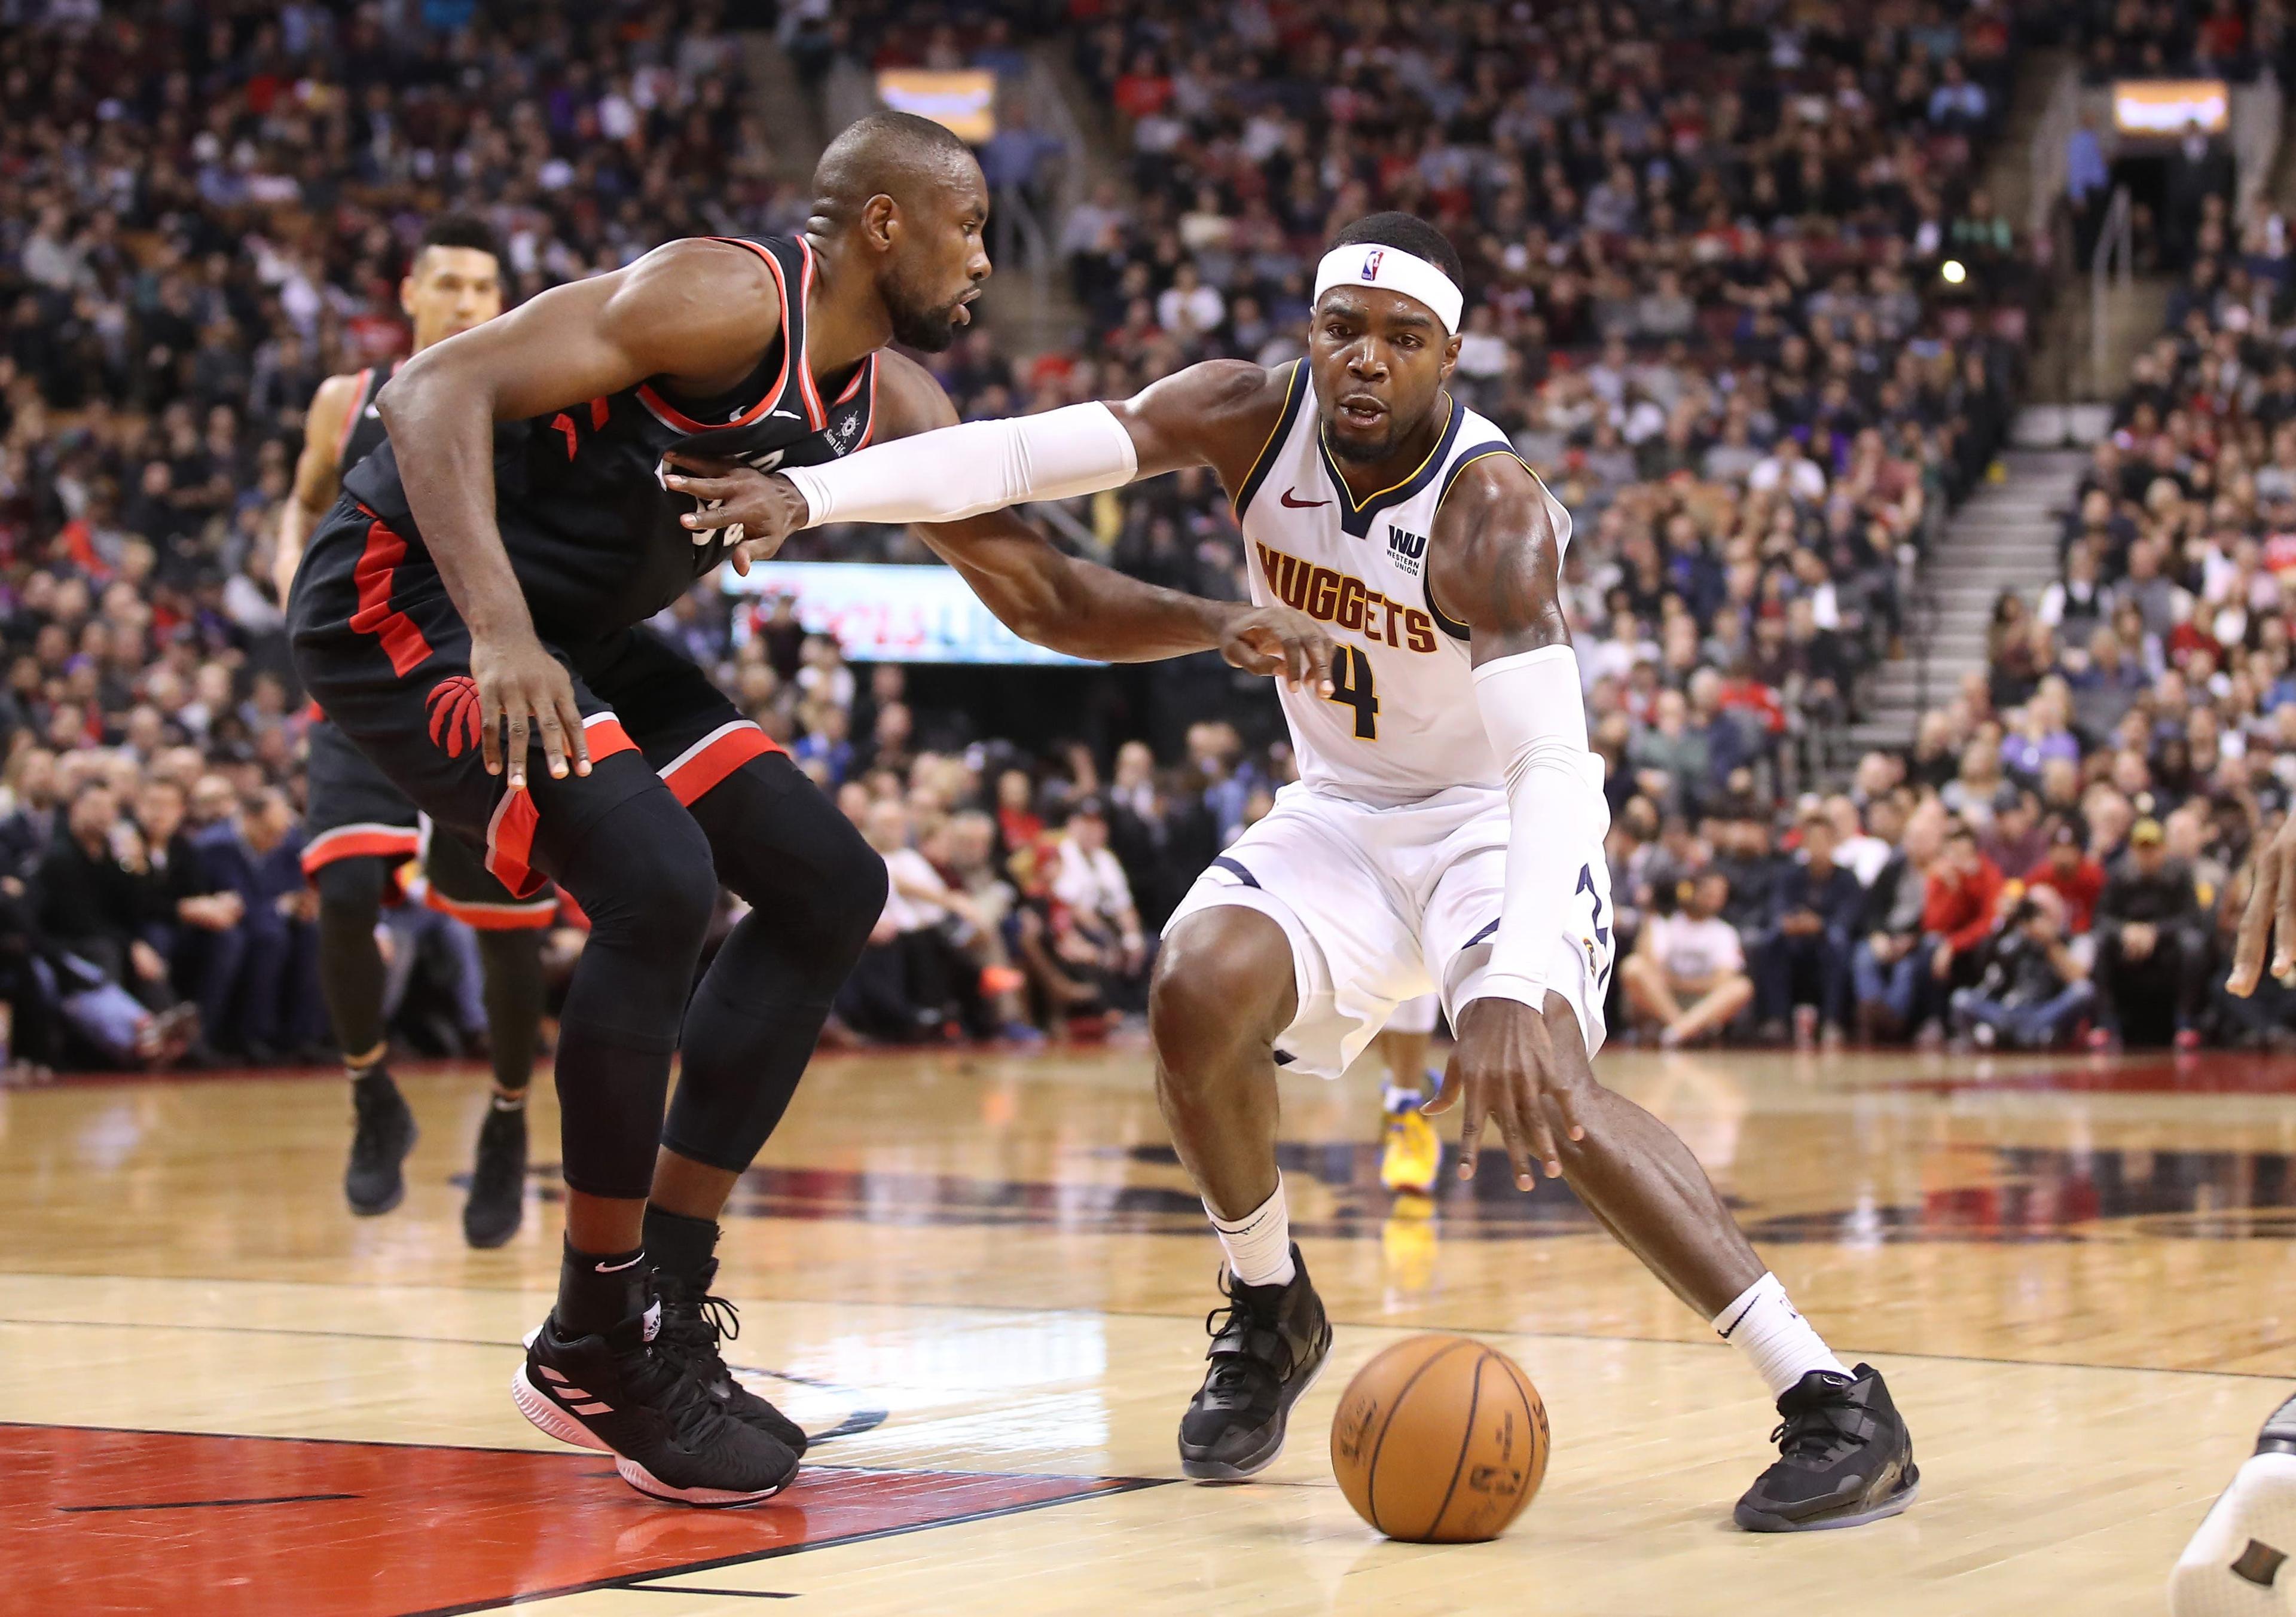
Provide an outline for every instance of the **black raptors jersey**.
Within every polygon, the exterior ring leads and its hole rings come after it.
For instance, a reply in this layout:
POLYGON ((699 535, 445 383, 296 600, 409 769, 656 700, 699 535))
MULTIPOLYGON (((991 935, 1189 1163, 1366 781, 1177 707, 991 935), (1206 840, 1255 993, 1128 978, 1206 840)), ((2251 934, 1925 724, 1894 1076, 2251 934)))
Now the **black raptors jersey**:
POLYGON ((339 481, 355 466, 387 442, 386 431, 374 402, 381 388, 397 369, 396 363, 388 369, 372 368, 357 372, 354 400, 339 435, 336 459, 339 481))
MULTIPOLYGON (((771 271, 780 306, 780 335, 748 379, 716 397, 693 399, 646 383, 550 415, 497 426, 495 452, 497 523, 538 628, 562 638, 586 638, 642 621, 665 608, 725 558, 723 535, 698 546, 679 520, 696 502, 665 487, 662 457, 676 448, 769 470, 783 465, 816 465, 855 451, 871 437, 877 360, 873 353, 830 387, 818 387, 804 362, 807 298, 814 275, 814 255, 801 238, 724 239, 758 253, 771 271)), ((393 452, 387 443, 344 478, 345 491, 411 543, 418 541, 393 452)))

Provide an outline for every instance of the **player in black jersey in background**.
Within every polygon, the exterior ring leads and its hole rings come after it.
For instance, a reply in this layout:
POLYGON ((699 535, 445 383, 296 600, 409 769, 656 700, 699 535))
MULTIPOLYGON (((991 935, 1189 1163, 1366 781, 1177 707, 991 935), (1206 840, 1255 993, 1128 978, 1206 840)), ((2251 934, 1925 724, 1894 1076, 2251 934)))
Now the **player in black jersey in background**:
MULTIPOLYGON (((478 1141, 463 1223, 473 1247, 497 1247, 513 1237, 521 1221, 527 1150, 525 1111, 544 997, 538 942, 557 910, 550 894, 517 902, 451 837, 424 848, 415 807, 337 727, 320 716, 308 728, 306 873, 318 891, 321 984, 353 1093, 356 1122, 343 1185, 352 1212, 373 1216, 397 1207, 404 1194, 403 1162, 416 1139, 414 1118, 385 1066, 384 964, 375 935, 381 907, 403 866, 422 856, 422 900, 477 928, 495 1088, 478 1141)), ((343 475, 386 441, 375 396, 393 372, 390 366, 331 377, 317 388, 305 416, 305 444, 275 542, 275 578, 284 603, 311 530, 337 500, 343 475)), ((433 222, 420 239, 399 292, 417 353, 499 314, 503 303, 496 238, 482 220, 450 214, 433 222)))
MULTIPOLYGON (((512 1381, 521 1410, 553 1436, 616 1453, 619 1474, 644 1492, 702 1505, 742 1505, 769 1497, 793 1476, 805 1434, 726 1375, 708 1293, 724 1202, 791 1098, 832 1000, 882 910, 885 866, 827 800, 670 644, 641 625, 737 549, 740 534, 688 530, 697 503, 675 484, 734 460, 759 469, 824 461, 868 442, 954 423, 956 414, 931 374, 883 345, 946 348, 985 280, 986 184, 968 150, 938 124, 881 112, 846 129, 816 168, 815 213, 798 239, 678 241, 615 273, 560 288, 412 359, 380 396, 390 442, 352 471, 297 576, 289 620, 298 669, 334 720, 440 826, 470 840, 515 894, 555 877, 594 923, 566 1002, 557 1063, 569 1223, 558 1299, 512 1381), (696 985, 693 970, 719 882, 752 905, 696 985), (663 1122, 672 1049, 683 1073, 663 1122)), ((1300 614, 1178 595, 1067 557, 1009 511, 920 530, 1007 625, 1041 644, 1091 659, 1145 660, 1214 649, 1251 671, 1321 681, 1331 642, 1300 614)))

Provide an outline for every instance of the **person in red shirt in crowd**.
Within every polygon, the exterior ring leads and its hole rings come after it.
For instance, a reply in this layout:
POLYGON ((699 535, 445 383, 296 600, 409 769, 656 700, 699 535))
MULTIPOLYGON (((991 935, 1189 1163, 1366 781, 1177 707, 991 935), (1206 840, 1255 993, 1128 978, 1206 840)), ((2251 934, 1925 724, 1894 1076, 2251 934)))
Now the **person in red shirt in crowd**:
POLYGON ((1956 818, 1949 824, 1941 857, 1930 871, 1923 916, 1923 941, 1931 951, 1932 977, 1940 984, 1957 985, 1964 962, 1973 960, 1972 951, 1992 931, 2005 880, 2000 869, 1980 853, 1975 834, 1966 821, 1956 818))
POLYGON ((2067 933, 2076 936, 2087 934, 2091 928, 2096 902, 2107 878, 2102 864, 2086 852, 2079 830, 2068 821, 2059 820, 2050 829, 2047 853, 2023 878, 2028 888, 2048 886, 2065 901, 2067 933))

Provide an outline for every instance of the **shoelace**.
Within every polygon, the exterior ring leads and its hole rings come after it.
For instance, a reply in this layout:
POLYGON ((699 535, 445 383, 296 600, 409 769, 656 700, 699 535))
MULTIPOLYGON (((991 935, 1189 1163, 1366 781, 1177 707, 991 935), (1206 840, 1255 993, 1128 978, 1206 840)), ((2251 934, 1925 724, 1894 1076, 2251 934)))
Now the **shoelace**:
POLYGON ((654 1405, 681 1445, 692 1450, 709 1441, 727 1417, 703 1385, 674 1354, 661 1351, 660 1335, 650 1352, 641 1348, 624 1364, 627 1386, 640 1398, 654 1405))
POLYGON ((739 1310, 729 1299, 704 1291, 698 1297, 676 1281, 665 1281, 661 1288, 665 1309, 657 1341, 678 1354, 718 1372, 725 1369, 718 1343, 739 1339, 739 1310))
POLYGON ((1849 1440, 1849 1434, 1833 1420, 1838 1406, 1830 1401, 1799 1409, 1781 1422, 1769 1436, 1771 1441, 1781 1445, 1781 1458, 1822 1462, 1836 1447, 1849 1440))
POLYGON ((1231 1277, 1223 1270, 1219 1281, 1221 1292, 1228 1300, 1226 1306, 1208 1311, 1205 1327, 1216 1344, 1208 1353, 1214 1365, 1206 1383, 1207 1390, 1222 1396, 1250 1392, 1258 1376, 1271 1376, 1278 1384, 1292 1373, 1293 1356, 1289 1341, 1276 1327, 1273 1317, 1264 1319, 1243 1300, 1231 1277), (1264 1325, 1275 1332, 1282 1354, 1281 1364, 1258 1358, 1244 1349, 1220 1350, 1217 1345, 1218 1339, 1239 1323, 1264 1325))

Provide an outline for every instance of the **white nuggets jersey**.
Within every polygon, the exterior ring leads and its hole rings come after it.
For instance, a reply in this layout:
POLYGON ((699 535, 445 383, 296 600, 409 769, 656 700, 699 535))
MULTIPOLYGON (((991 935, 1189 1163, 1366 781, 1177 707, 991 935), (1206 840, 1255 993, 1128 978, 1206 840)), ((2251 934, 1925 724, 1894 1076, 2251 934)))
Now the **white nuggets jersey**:
MULTIPOLYGON (((1443 395, 1449 419, 1428 459, 1405 480, 1357 503, 1324 445, 1306 362, 1292 363, 1283 413, 1236 498, 1257 604, 1288 604, 1324 624, 1337 643, 1332 698, 1278 686, 1304 782, 1313 790, 1382 804, 1411 801, 1461 786, 1504 787, 1501 767, 1485 731, 1476 703, 1467 628, 1436 608, 1426 584, 1428 547, 1438 510, 1462 467, 1485 456, 1514 453, 1496 426, 1443 395)), ((1540 484, 1558 539, 1558 563, 1570 535, 1570 514, 1540 484)))

